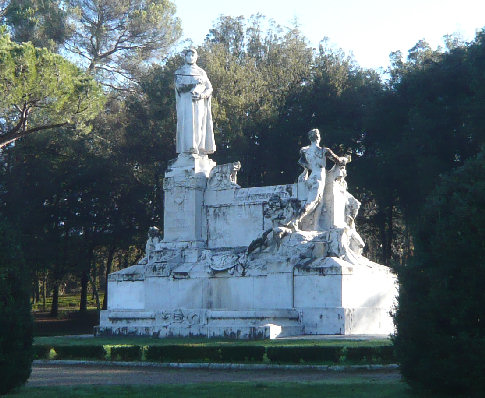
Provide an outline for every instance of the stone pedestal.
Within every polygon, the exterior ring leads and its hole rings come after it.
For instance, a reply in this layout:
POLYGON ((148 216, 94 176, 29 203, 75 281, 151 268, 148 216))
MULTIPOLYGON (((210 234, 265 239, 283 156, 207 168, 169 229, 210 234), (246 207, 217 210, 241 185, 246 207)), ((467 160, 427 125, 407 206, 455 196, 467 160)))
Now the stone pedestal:
POLYGON ((163 185, 164 193, 164 236, 163 238, 165 242, 191 242, 191 245, 203 246, 206 239, 206 223, 203 206, 204 193, 210 172, 216 163, 206 156, 181 154, 166 172, 163 185))

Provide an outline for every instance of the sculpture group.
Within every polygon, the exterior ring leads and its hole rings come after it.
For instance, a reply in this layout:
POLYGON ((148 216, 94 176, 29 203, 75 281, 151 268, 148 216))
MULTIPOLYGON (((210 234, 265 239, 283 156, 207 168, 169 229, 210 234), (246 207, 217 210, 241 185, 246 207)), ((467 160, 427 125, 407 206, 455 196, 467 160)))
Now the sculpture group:
POLYGON ((240 161, 217 166, 208 156, 216 150, 211 111, 212 86, 205 72, 196 65, 197 54, 194 48, 185 53, 185 65, 176 71, 175 80, 177 107, 176 145, 178 156, 167 169, 164 180, 164 234, 154 227, 150 229, 144 259, 138 264, 109 275, 108 310, 102 312, 97 334, 134 334, 160 336, 194 336, 246 338, 265 338, 289 335, 312 334, 388 334, 394 329, 390 314, 396 295, 396 278, 387 267, 374 263, 362 256, 363 242, 354 225, 360 204, 348 191, 345 179, 350 156, 340 157, 321 145, 319 131, 315 128, 308 133, 310 145, 301 149, 299 164, 304 169, 295 184, 242 189, 237 183, 237 173, 241 167, 240 161), (327 168, 327 159, 334 164, 327 168))

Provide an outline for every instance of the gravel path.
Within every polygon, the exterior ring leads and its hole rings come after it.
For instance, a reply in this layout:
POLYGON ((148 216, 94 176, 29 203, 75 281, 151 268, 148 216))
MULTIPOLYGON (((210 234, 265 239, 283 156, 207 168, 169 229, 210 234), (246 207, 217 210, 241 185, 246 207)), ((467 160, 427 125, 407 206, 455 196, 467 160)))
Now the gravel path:
POLYGON ((353 379, 357 382, 366 382, 373 383, 399 381, 401 377, 398 369, 391 369, 375 371, 364 371, 360 370, 340 372, 332 371, 301 370, 233 370, 195 369, 169 369, 163 368, 87 365, 39 364, 34 364, 32 368, 32 374, 27 383, 29 387, 93 384, 101 385, 130 384, 183 384, 190 383, 250 381, 255 382, 308 382, 327 381, 336 382, 353 379))

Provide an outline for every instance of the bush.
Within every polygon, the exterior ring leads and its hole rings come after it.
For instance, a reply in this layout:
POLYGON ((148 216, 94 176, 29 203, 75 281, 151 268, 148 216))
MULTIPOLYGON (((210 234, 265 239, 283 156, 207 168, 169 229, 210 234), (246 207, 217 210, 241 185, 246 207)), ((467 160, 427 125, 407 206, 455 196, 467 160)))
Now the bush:
POLYGON ((226 362, 249 362, 247 361, 256 362, 262 362, 265 351, 265 346, 238 345, 232 346, 222 346, 220 350, 221 350, 221 361, 226 362))
POLYGON ((394 354, 394 350, 393 346, 379 346, 375 347, 371 346, 352 346, 346 348, 346 360, 355 362, 370 363, 392 363, 396 361, 394 354))
POLYGON ((443 178, 437 188, 427 201, 416 233, 416 260, 399 270, 400 292, 395 320, 397 331, 394 341, 398 360, 405 380, 415 387, 441 393, 485 396, 485 329, 483 325, 485 318, 485 297, 483 285, 485 274, 485 155, 483 152, 447 177, 443 178))
POLYGON ((50 345, 34 345, 33 348, 33 359, 49 359, 51 347, 50 345))
POLYGON ((267 357, 273 362, 292 363, 311 362, 315 363, 328 362, 338 363, 342 352, 342 347, 334 346, 276 346, 267 348, 267 357))
POLYGON ((141 360, 142 353, 142 349, 140 346, 136 346, 132 345, 133 346, 111 346, 111 350, 110 359, 113 361, 134 361, 141 360))
POLYGON ((105 359, 106 355, 106 352, 103 346, 97 345, 81 345, 77 346, 55 346, 54 350, 56 353, 56 359, 105 359))
POLYGON ((17 244, 9 227, 0 222, 0 394, 4 394, 12 389, 25 383, 31 373, 33 330, 33 322, 30 311, 29 284, 28 272, 23 261, 21 249, 17 244))
POLYGON ((192 361, 201 362, 220 362, 221 356, 219 347, 211 346, 180 345, 167 345, 165 346, 149 346, 146 353, 146 359, 149 361, 174 362, 188 362, 192 361))

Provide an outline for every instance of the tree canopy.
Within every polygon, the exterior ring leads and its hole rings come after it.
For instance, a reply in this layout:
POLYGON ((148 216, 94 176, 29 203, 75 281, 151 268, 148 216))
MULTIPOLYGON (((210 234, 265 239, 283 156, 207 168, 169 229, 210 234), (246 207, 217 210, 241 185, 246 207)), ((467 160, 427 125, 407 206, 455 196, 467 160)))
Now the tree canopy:
POLYGON ((66 50, 73 54, 86 69, 97 76, 98 80, 108 86, 118 88, 126 87, 138 79, 147 62, 157 58, 163 58, 179 38, 181 34, 180 20, 175 17, 175 6, 170 0, 148 0, 144 1, 122 0, 67 0, 69 13, 68 18, 74 29, 73 33, 67 40, 65 44, 66 50))
POLYGON ((73 32, 67 20, 67 13, 63 3, 59 0, 4 0, 0 3, 3 10, 0 20, 11 27, 12 36, 14 41, 19 43, 26 42, 31 42, 34 46, 41 47, 45 47, 51 50, 55 50, 61 46, 69 35, 73 32))
POLYGON ((0 89, 3 94, 0 100, 0 149, 18 139, 42 130, 71 126, 75 127, 80 131, 88 131, 90 126, 86 123, 95 117, 99 112, 104 102, 104 95, 101 89, 94 79, 60 56, 52 53, 44 48, 36 48, 30 43, 17 44, 12 42, 7 34, 3 33, 0 39, 0 89))

